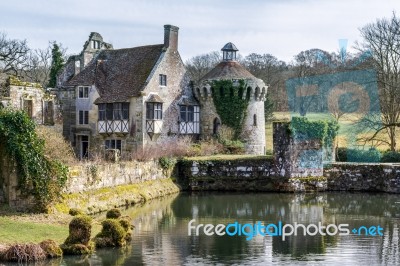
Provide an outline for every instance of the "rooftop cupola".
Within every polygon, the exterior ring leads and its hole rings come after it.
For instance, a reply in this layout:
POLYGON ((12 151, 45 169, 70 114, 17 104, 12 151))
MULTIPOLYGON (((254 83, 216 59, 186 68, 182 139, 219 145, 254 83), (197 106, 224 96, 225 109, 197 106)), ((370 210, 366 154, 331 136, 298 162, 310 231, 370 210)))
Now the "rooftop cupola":
POLYGON ((230 42, 229 42, 221 49, 223 52, 223 61, 236 61, 236 53, 238 50, 234 44, 230 42))

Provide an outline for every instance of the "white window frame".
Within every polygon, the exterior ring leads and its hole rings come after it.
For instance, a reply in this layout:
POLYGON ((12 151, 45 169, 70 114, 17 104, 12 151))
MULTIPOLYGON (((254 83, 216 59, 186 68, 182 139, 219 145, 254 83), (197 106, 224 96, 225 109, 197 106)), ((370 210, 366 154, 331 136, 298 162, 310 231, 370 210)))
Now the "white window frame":
POLYGON ((78 110, 78 124, 81 125, 88 125, 89 123, 89 111, 85 110, 78 110), (81 121, 81 113, 82 115, 82 124, 81 121))
POLYGON ((159 74, 159 85, 162 87, 166 87, 167 85, 167 75, 165 74, 159 74))
POLYGON ((89 86, 79 86, 78 89, 78 98, 81 99, 88 99, 89 97, 89 86), (82 93, 82 98, 81 95, 81 91, 82 93), (86 90, 86 94, 85 92, 86 90))

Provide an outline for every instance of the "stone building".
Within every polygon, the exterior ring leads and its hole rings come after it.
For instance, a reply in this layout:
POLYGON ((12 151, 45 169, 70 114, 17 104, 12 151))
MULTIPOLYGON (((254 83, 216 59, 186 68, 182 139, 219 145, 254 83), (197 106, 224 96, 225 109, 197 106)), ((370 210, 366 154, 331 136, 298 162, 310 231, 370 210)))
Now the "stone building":
POLYGON ((13 76, 9 76, 5 84, 4 88, 0 90, 0 107, 10 107, 19 110, 23 110, 38 124, 53 125, 55 118, 55 96, 49 92, 45 91, 39 83, 24 82, 13 76))
POLYGON ((62 105, 63 115, 63 135, 70 140, 80 158, 88 157, 91 150, 102 149, 112 149, 119 150, 124 156, 148 144, 179 135, 190 135, 196 137, 200 132, 200 110, 189 85, 190 80, 178 51, 178 27, 170 25, 164 25, 164 43, 123 49, 114 49, 111 45, 104 42, 100 34, 96 33, 91 33, 80 54, 70 57, 58 78, 59 97, 62 105))
POLYGON ((248 98, 248 104, 243 118, 241 140, 245 142, 245 150, 247 154, 265 154, 265 130, 264 103, 267 91, 267 87, 262 80, 255 77, 236 61, 236 53, 238 50, 235 45, 231 43, 227 43, 222 49, 223 55, 223 60, 214 68, 203 77, 202 77, 198 83, 194 85, 194 93, 200 104, 201 111, 200 115, 201 127, 201 136, 206 139, 216 134, 221 123, 221 119, 214 104, 213 98, 214 88, 212 87, 213 81, 224 80, 231 80, 234 85, 238 85, 240 81, 244 82, 246 88, 238 93, 232 93, 233 97, 248 98))

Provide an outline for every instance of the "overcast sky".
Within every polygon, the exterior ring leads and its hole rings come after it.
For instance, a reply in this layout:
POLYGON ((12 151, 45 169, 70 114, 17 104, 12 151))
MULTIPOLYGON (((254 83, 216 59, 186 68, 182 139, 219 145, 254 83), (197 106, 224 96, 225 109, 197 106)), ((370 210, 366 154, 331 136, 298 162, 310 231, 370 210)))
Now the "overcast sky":
POLYGON ((237 46, 241 54, 246 55, 252 52, 261 53, 269 53, 285 61, 291 61, 294 55, 305 49, 318 48, 331 52, 339 50, 339 39, 347 39, 349 49, 356 39, 360 41, 359 28, 379 18, 390 17, 393 11, 400 12, 400 0, 250 0, 246 1, 224 0, 198 0, 194 1, 184 0, 159 1, 103 0, 88 1, 80 0, 58 0, 54 1, 38 0, 25 0, 11 1, 1 0, 0 31, 4 31, 10 38, 27 39, 31 48, 45 48, 50 40, 56 40, 68 48, 68 54, 79 53, 90 32, 95 31, 100 33, 106 42, 111 42, 115 48, 132 47, 163 42, 163 24, 171 24, 179 27, 179 50, 184 60, 196 55, 221 49, 224 44, 230 41, 237 46))

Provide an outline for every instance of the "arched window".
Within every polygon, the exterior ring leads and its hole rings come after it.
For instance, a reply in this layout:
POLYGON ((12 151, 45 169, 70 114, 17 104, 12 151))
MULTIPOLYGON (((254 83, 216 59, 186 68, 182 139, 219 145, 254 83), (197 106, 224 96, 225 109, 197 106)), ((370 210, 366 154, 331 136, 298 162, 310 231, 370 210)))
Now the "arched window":
POLYGON ((260 98, 260 88, 258 87, 256 87, 255 92, 254 99, 257 100, 258 98, 259 96, 260 98))
POLYGON ((253 116, 253 126, 257 126, 257 117, 255 113, 253 116))
POLYGON ((221 123, 219 119, 220 118, 215 118, 213 124, 213 134, 215 135, 217 134, 221 123))
POLYGON ((208 97, 208 92, 206 87, 203 87, 203 89, 204 97, 208 97))
POLYGON ((246 98, 249 102, 251 95, 251 89, 252 91, 251 87, 248 87, 246 93, 246 98))

